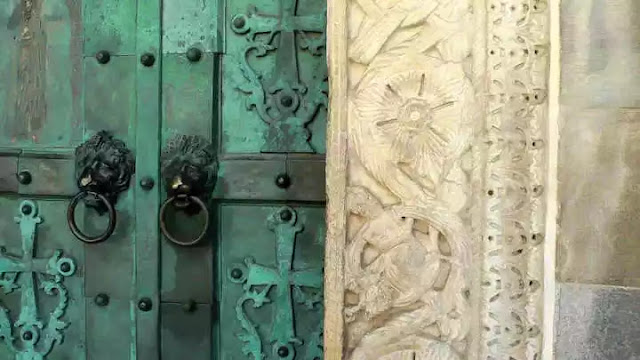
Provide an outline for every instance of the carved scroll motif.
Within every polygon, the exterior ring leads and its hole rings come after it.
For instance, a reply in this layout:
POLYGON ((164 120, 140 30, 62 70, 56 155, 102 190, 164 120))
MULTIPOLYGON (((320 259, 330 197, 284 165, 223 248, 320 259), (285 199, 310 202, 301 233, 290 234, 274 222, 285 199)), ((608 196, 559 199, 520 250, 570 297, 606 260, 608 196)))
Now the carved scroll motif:
POLYGON ((463 357, 467 349, 470 307, 468 274, 472 260, 470 222, 463 217, 470 198, 471 147, 475 134, 477 108, 474 90, 468 72, 471 55, 470 28, 473 20, 469 1, 366 1, 351 3, 349 57, 351 62, 350 89, 349 143, 354 161, 347 198, 350 231, 345 258, 347 345, 348 357, 353 360, 405 358, 428 359, 458 359, 463 357))
POLYGON ((488 146, 484 180, 486 195, 483 245, 481 318, 485 331, 481 337, 480 359, 541 359, 543 308, 543 248, 545 217, 543 197, 546 165, 545 148, 548 57, 548 9, 546 0, 488 2, 488 23, 487 76, 489 81, 488 114, 485 125, 487 136, 485 141, 488 146))
MULTIPOLYGON (((540 360, 542 309, 542 252, 544 209, 542 198, 545 163, 544 146, 547 57, 547 4, 538 0, 502 1, 444 0, 352 0, 347 2, 347 90, 348 106, 346 126, 348 151, 336 145, 335 150, 346 152, 348 175, 346 190, 347 232, 344 253, 344 349, 334 353, 351 360, 431 359, 540 360)), ((334 179, 338 154, 329 155, 328 179, 334 179)), ((330 200, 329 227, 338 212, 330 200)), ((335 185, 329 184, 329 197, 338 192, 335 185)))

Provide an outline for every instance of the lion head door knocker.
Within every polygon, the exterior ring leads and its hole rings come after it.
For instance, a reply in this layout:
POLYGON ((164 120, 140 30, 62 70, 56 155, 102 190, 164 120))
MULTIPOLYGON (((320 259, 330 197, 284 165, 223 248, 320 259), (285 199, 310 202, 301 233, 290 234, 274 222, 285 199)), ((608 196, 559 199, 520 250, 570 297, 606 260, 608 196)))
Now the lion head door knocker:
POLYGON ((193 135, 177 135, 169 140, 161 155, 161 174, 167 194, 167 199, 160 208, 160 228, 163 234, 169 241, 182 246, 190 246, 199 243, 206 235, 209 225, 209 214, 207 203, 216 182, 218 164, 214 150, 210 142, 201 136, 193 135), (187 240, 178 240, 167 228, 166 214, 169 207, 183 212, 189 216, 199 215, 204 216, 204 225, 197 237, 187 240))
POLYGON ((110 237, 115 230, 116 222, 116 214, 115 207, 119 194, 128 189, 132 175, 135 171, 134 157, 123 141, 116 139, 109 133, 105 131, 100 131, 75 149, 75 174, 79 191, 72 199, 69 204, 67 214, 67 220, 71 231, 78 239, 86 243, 95 243, 103 241, 110 237), (86 207, 93 209, 100 215, 108 214, 109 220, 107 228, 99 235, 91 237, 81 231, 75 221, 75 209, 82 199, 86 207))

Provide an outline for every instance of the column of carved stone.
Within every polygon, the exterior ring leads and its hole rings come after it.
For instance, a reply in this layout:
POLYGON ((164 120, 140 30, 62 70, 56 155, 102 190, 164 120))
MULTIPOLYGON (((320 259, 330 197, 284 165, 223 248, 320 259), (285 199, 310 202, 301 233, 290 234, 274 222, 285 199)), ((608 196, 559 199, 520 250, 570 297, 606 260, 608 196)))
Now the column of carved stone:
POLYGON ((543 308, 543 249, 545 218, 544 189, 546 164, 545 143, 547 114, 548 24, 547 4, 543 1, 488 1, 488 44, 487 75, 489 82, 488 112, 485 127, 488 150, 485 172, 485 213, 486 219, 483 239, 482 298, 481 307, 484 330, 481 337, 481 359, 541 359, 543 308))
POLYGON ((542 281, 543 205, 539 197, 543 191, 546 60, 546 9, 540 1, 428 0, 330 0, 328 10, 328 58, 331 77, 327 180, 328 202, 328 232, 325 276, 325 359, 376 359, 539 359, 542 281))

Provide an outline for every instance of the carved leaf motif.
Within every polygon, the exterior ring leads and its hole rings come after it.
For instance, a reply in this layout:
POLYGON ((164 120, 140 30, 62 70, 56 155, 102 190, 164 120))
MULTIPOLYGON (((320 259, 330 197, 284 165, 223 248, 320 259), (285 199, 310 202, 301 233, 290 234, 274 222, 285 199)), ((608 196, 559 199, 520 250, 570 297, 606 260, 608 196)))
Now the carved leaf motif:
POLYGON ((537 359, 540 355, 541 252, 537 248, 544 238, 543 190, 545 155, 540 149, 544 136, 546 77, 548 65, 547 16, 545 0, 487 2, 484 10, 471 0, 349 0, 348 10, 348 122, 348 182, 347 186, 348 236, 345 252, 345 316, 347 323, 347 358, 354 360, 457 359, 537 359), (481 274, 471 274, 472 248, 483 269, 481 274), (472 278, 482 278, 482 289, 473 286, 472 278), (470 313, 481 309, 481 325, 470 313), (469 347, 470 335, 476 337, 477 346, 469 347), (477 298, 474 308, 468 302, 477 298))

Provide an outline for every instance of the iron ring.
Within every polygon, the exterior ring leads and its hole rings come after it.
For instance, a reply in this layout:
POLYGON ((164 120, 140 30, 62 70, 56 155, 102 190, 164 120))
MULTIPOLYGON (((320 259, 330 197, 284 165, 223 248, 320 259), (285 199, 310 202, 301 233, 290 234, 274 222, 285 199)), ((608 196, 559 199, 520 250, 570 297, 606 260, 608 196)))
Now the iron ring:
POLYGON ((116 225, 116 212, 112 203, 103 195, 99 193, 91 191, 81 191, 75 195, 70 202, 67 211, 67 222, 70 229, 74 236, 81 241, 90 244, 102 242, 109 238, 114 232, 116 225), (89 195, 99 199, 104 205, 106 207, 109 218, 109 222, 105 231, 101 234, 94 237, 90 237, 83 233, 78 227, 75 220, 75 210, 80 200, 88 196, 89 195))
POLYGON ((168 230, 167 228, 165 219, 166 209, 178 199, 180 195, 176 196, 173 196, 167 199, 161 206, 159 215, 160 219, 160 228, 162 233, 168 240, 177 245, 184 246, 192 246, 200 242, 205 236, 208 230, 209 226, 209 212, 206 205, 202 200, 195 196, 191 195, 186 195, 188 200, 194 202, 201 208, 204 213, 205 219, 205 223, 203 228, 201 232, 195 239, 186 242, 177 240, 168 230))

